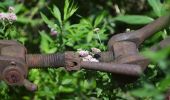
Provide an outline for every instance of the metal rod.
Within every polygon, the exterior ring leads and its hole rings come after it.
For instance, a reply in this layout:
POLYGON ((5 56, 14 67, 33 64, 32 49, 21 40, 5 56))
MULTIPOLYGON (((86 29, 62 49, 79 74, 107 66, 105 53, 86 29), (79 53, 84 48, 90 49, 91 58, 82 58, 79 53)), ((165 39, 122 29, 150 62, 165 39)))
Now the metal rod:
POLYGON ((140 37, 140 40, 138 44, 141 44, 145 39, 149 37, 153 34, 168 26, 169 24, 170 26, 170 14, 169 14, 165 16, 163 16, 159 18, 147 25, 133 32, 132 31, 132 35, 134 35, 140 37))
POLYGON ((65 58, 64 53, 58 53, 56 54, 30 54, 26 55, 26 60, 27 64, 29 67, 30 68, 38 68, 42 67, 40 68, 55 67, 61 67, 65 66, 65 58))
POLYGON ((128 75, 133 76, 137 76, 141 75, 143 70, 141 68, 139 65, 125 64, 120 64, 108 63, 92 62, 81 62, 81 67, 85 69, 95 70, 98 71, 102 71, 114 73, 128 75))

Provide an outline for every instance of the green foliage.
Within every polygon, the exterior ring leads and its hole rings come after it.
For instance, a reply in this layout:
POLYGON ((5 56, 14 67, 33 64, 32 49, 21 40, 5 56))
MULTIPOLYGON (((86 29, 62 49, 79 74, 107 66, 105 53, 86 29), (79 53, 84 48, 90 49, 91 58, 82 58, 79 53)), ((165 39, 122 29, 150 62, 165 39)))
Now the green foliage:
MULTIPOLYGON (((134 0, 132 3, 131 0, 115 0, 114 2, 111 0, 106 1, 100 0, 88 0, 85 2, 81 0, 48 0, 50 1, 42 0, 3 0, 0 3, 0 12, 7 12, 7 8, 11 6, 15 7, 15 12, 17 16, 17 21, 12 23, 3 21, 0 22, 0 39, 14 39, 24 44, 27 48, 29 53, 52 53, 68 51, 75 51, 78 49, 83 49, 88 50, 93 47, 99 48, 104 52, 107 48, 107 42, 110 37, 116 33, 122 32, 129 28, 135 30, 159 17, 168 13, 170 6, 169 7, 170 0, 165 0, 163 4, 160 0, 149 0, 144 4, 140 3, 139 8, 134 8, 141 0, 134 0), (133 5, 133 9, 131 9, 131 5, 133 5), (55 31, 55 35, 51 33, 55 31), (134 10, 140 10, 137 12, 134 10)), ((170 65, 169 60, 170 48, 166 48, 155 52, 150 51, 148 48, 168 36, 170 32, 169 27, 157 33, 144 42, 144 43, 140 48, 141 54, 152 60, 144 74, 133 83, 126 84, 125 86, 121 86, 117 79, 113 77, 114 74, 96 71, 82 70, 74 72, 66 72, 63 68, 53 69, 33 69, 29 71, 28 79, 39 86, 38 91, 32 93, 21 87, 12 87, 3 82, 0 82, 0 98, 4 100, 43 100, 66 100, 106 100, 163 100, 165 93, 169 88, 170 81, 169 66, 170 65)))
POLYGON ((124 22, 128 24, 135 24, 133 25, 138 24, 147 24, 153 21, 153 19, 149 17, 145 16, 140 16, 142 15, 138 16, 140 15, 121 15, 119 16, 114 18, 114 20, 124 22))

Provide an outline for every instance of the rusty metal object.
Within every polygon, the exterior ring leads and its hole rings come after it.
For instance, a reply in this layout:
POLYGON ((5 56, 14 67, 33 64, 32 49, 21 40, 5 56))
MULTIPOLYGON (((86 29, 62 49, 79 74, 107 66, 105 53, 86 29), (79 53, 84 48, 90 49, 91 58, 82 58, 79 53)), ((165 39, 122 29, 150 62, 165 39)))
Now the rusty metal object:
POLYGON ((142 74, 142 70, 140 66, 138 65, 126 64, 122 64, 108 63, 92 62, 81 62, 81 64, 82 68, 87 69, 99 71, 109 72, 114 73, 133 76, 138 76, 142 74))
MULTIPOLYGON (((135 76, 139 77, 148 65, 150 60, 146 58, 139 54, 138 48, 141 43, 147 38, 156 32, 165 27, 170 23, 170 15, 169 15, 158 18, 157 20, 156 20, 140 29, 133 32, 124 33, 118 34, 114 36, 110 39, 108 43, 108 47, 109 51, 99 53, 94 55, 95 58, 99 59, 100 62, 86 62, 82 61, 78 54, 74 52, 69 51, 64 53, 50 54, 26 54, 26 50, 24 46, 19 43, 15 41, 4 40, 0 40, 0 79, 4 80, 7 84, 12 85, 17 85, 21 86, 21 85, 25 86, 28 90, 33 91, 37 89, 36 85, 26 80, 28 69, 35 68, 54 68, 63 67, 67 70, 69 71, 76 70, 80 70, 81 68, 99 71, 110 72, 114 74, 121 75, 121 77, 135 76)), ((165 47, 169 46, 170 41, 170 37, 160 42, 158 45, 151 47, 155 50, 165 47)))
POLYGON ((24 79, 23 83, 27 90, 32 91, 33 91, 37 90, 38 86, 37 88, 37 85, 36 85, 25 79, 24 79))
POLYGON ((124 33, 122 33, 115 35, 109 40, 108 45, 109 50, 112 50, 112 47, 115 42, 122 41, 131 41, 135 43, 136 43, 137 47, 138 46, 147 38, 150 37, 150 36, 158 31, 159 31, 164 28, 170 24, 170 14, 169 14, 165 16, 163 16, 161 17, 151 23, 147 25, 142 28, 135 31, 124 33))
POLYGON ((100 62, 112 62, 113 61, 115 57, 114 56, 114 52, 110 51, 105 51, 107 52, 101 52, 94 55, 94 58, 98 59, 100 62))
POLYGON ((134 42, 126 41, 122 41, 120 42, 115 42, 115 44, 113 46, 113 51, 115 55, 115 59, 114 62, 117 63, 121 63, 132 64, 136 64, 141 66, 143 70, 144 69, 145 69, 149 63, 148 61, 149 60, 140 55, 137 47, 135 43, 134 42))
MULTIPOLYGON (((25 79, 27 75, 28 71, 28 67, 26 63, 26 51, 25 47, 21 44, 15 41, 5 40, 0 40, 0 75, 1 79, 2 79, 8 84, 13 86, 17 85, 22 86, 20 85, 25 85, 25 83, 28 83, 23 81, 27 79, 25 79)), ((30 87, 28 84, 26 88, 29 87, 30 87)))
POLYGON ((2 74, 3 77, 7 84, 8 83, 10 85, 21 85, 22 84, 24 79, 24 74, 23 76, 24 72, 23 74, 22 71, 19 67, 11 66, 7 66, 9 67, 5 68, 2 74))
POLYGON ((31 68, 37 68, 41 67, 39 68, 55 67, 60 67, 65 65, 64 61, 65 59, 65 55, 62 53, 59 53, 55 54, 30 54, 26 55, 26 62, 30 69, 31 68))
POLYGON ((77 53, 71 52, 66 52, 65 55, 65 66, 66 70, 70 71, 75 70, 80 70, 80 65, 81 59, 77 53))

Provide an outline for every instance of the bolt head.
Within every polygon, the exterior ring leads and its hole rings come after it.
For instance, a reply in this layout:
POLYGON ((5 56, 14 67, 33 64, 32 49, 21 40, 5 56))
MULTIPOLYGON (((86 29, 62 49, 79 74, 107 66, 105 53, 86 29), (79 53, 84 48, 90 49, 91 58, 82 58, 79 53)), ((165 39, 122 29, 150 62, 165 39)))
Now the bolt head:
POLYGON ((7 84, 12 85, 18 85, 22 84, 23 79, 24 81, 24 76, 23 75, 19 69, 20 68, 14 67, 8 67, 10 68, 6 68, 3 72, 3 77, 5 82, 6 80, 7 84))
POLYGON ((20 75, 21 74, 16 71, 11 71, 7 73, 6 72, 5 79, 6 81, 11 84, 15 84, 19 82, 20 82, 21 78, 20 75))

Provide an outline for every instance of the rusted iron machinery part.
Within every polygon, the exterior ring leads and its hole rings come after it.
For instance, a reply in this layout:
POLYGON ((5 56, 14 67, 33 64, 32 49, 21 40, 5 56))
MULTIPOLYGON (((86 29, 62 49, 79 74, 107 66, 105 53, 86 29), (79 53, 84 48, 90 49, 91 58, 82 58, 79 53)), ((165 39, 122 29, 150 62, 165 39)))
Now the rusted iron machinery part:
POLYGON ((26 57, 26 62, 30 69, 31 68, 44 68, 55 67, 59 68, 57 67, 61 67, 65 65, 65 55, 62 53, 59 53, 55 54, 27 54, 26 57))
POLYGON ((127 64, 122 64, 108 63, 92 62, 81 62, 81 67, 85 69, 88 69, 97 71, 112 72, 110 73, 120 74, 133 76, 137 76, 141 75, 143 71, 139 65, 127 64))
POLYGON ((170 23, 170 14, 169 14, 165 16, 163 16, 159 18, 147 25, 143 27, 142 28, 135 31, 124 33, 122 33, 115 35, 109 40, 108 45, 109 50, 113 51, 112 50, 112 47, 115 42, 120 41, 131 41, 135 43, 136 43, 137 47, 147 38, 151 36, 153 34, 168 26, 170 23))
POLYGON ((116 73, 134 76, 139 76, 142 72, 142 70, 140 66, 139 65, 121 64, 110 63, 88 62, 81 61, 81 60, 77 54, 78 53, 71 52, 67 52, 63 54, 57 54, 43 55, 27 55, 27 62, 28 66, 31 66, 28 68, 36 68, 35 66, 39 66, 38 68, 48 68, 48 66, 50 66, 54 68, 59 68, 55 66, 59 66, 64 67, 69 71, 74 70, 80 70, 80 68, 89 69, 97 71, 103 71, 107 72, 116 73), (48 61, 45 63, 44 65, 44 61, 48 61))
POLYGON ((74 70, 79 70, 80 68, 80 62, 81 60, 77 53, 69 51, 64 53, 50 54, 30 54, 26 55, 26 62, 30 69, 31 68, 50 68, 50 67, 52 68, 65 67, 65 69, 69 71, 74 70))
POLYGON ((114 54, 115 53, 111 51, 107 51, 105 52, 101 52, 94 54, 94 56, 93 57, 97 59, 101 62, 113 62, 114 58, 115 60, 114 54))
MULTIPOLYGON (((115 61, 115 59, 114 52, 112 51, 108 51, 106 52, 102 52, 94 55, 97 56, 95 58, 100 60, 100 62, 111 62, 115 61)), ((163 48, 170 47, 170 37, 168 37, 166 38, 160 42, 156 44, 151 47, 150 48, 151 51, 157 51, 163 48)), ((147 60, 146 57, 145 59, 147 60)), ((139 60, 138 62, 140 62, 139 60)))
POLYGON ((65 52, 65 66, 66 70, 70 71, 75 70, 80 70, 80 66, 81 68, 80 63, 82 61, 78 54, 74 52, 68 51, 70 52, 65 52))
MULTIPOLYGON (((113 36, 109 41, 108 43, 108 47, 109 51, 100 53, 95 55, 97 59, 98 58, 101 62, 107 62, 114 61, 115 57, 113 56, 117 53, 114 53, 113 46, 116 42, 125 41, 130 41, 135 43, 137 48, 138 48, 139 45, 147 38, 158 31, 159 31, 163 28, 164 28, 170 24, 170 14, 169 14, 165 16, 163 16, 159 18, 147 25, 142 28, 135 31, 125 33, 121 33, 113 36)), ((162 47, 164 47, 165 43, 161 43, 162 47)), ((153 47, 151 47, 157 49, 155 48, 159 46, 157 46, 153 47)))
POLYGON ((5 81, 7 84, 12 86, 19 85, 19 86, 24 85, 27 89, 32 91, 36 90, 36 86, 29 82, 26 78, 28 71, 28 66, 26 64, 26 60, 25 56, 26 54, 26 50, 24 46, 16 41, 10 40, 0 40, 0 58, 0 71, 1 69, 0 75, 1 79, 5 81))
MULTIPOLYGON (((1 65, 0 63, 1 76, 0 78, 7 82, 10 85, 23 85, 29 90, 33 91, 37 89, 36 85, 32 84, 32 83, 25 79, 27 75, 28 71, 28 68, 46 68, 53 67, 51 68, 65 67, 65 69, 70 71, 73 70, 78 70, 81 68, 100 71, 104 71, 113 73, 118 74, 134 76, 140 76, 143 71, 149 63, 147 59, 138 54, 139 53, 138 48, 138 47, 143 41, 154 33, 165 27, 170 21, 170 15, 168 15, 159 18, 153 22, 138 30, 133 32, 119 34, 114 36, 110 39, 108 43, 109 49, 110 51, 102 53, 98 54, 100 55, 94 55, 102 62, 83 62, 77 53, 71 52, 60 53, 54 54, 30 54, 26 55, 26 50, 24 46, 15 41, 4 40, 0 40, 0 55, 1 53, 0 59, 1 65)), ((163 48, 161 47, 167 46, 170 39, 166 39, 161 42, 156 46, 152 48, 157 49, 159 48, 157 47, 163 48)))

